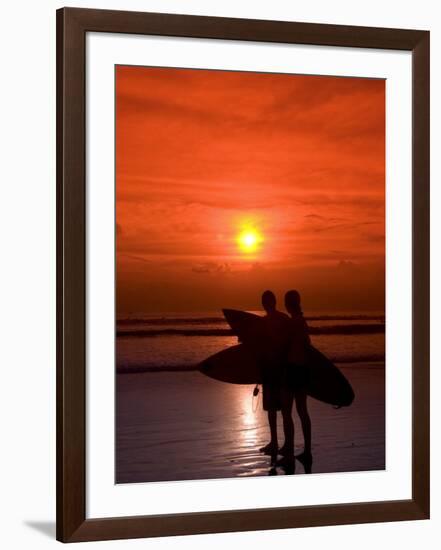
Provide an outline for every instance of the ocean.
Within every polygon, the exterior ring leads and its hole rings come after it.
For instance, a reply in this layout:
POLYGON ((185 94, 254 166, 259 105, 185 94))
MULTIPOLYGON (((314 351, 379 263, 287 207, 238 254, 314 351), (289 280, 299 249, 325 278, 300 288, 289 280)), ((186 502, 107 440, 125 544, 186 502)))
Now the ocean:
MULTIPOLYGON (((136 314, 119 318, 116 327, 116 365, 118 373, 125 373, 169 371, 194 371, 198 363, 207 357, 221 350, 238 343, 236 336, 232 335, 228 325, 220 312, 205 312, 185 314, 174 313, 155 315, 136 314)), ((327 313, 304 314, 308 324, 312 343, 335 363, 355 366, 362 363, 383 366, 385 357, 385 314, 368 312, 344 313, 327 313)), ((251 312, 259 314, 263 312, 251 312)))

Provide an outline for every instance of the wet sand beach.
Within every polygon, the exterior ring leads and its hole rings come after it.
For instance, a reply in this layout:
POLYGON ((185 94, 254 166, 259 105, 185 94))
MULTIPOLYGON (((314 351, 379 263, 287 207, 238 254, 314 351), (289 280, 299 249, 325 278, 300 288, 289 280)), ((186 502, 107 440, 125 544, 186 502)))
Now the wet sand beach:
MULTIPOLYGON (((260 392, 258 403, 252 396, 253 386, 241 386, 218 382, 194 371, 190 372, 153 372, 130 374, 117 374, 116 415, 116 483, 126 483, 223 478, 285 474, 283 468, 271 466, 271 457, 261 454, 258 448, 270 441, 266 414, 262 409, 260 392)), ((384 363, 359 363, 355 365, 338 365, 353 386, 356 397, 351 407, 338 409, 309 398, 308 406, 312 422, 313 473, 380 470, 385 468, 385 402, 384 363)), ((296 454, 302 450, 303 444, 300 423, 294 408, 296 454)), ((279 445, 283 444, 283 430, 279 413, 279 445)), ((295 474, 304 474, 304 468, 297 460, 295 474)))

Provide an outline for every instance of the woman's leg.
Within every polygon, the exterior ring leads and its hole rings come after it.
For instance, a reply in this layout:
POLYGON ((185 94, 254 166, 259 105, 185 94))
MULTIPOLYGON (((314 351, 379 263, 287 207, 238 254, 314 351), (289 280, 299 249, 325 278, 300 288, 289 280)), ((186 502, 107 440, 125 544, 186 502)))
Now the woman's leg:
POLYGON ((299 391, 295 393, 296 408, 301 421, 302 428, 304 439, 304 454, 311 454, 311 422, 307 407, 307 395, 305 391, 299 391))
POLYGON ((281 405, 282 405, 281 409, 283 421, 284 433, 285 441, 283 446, 281 450, 285 453, 294 453, 294 424, 292 416, 292 410, 293 400, 294 396, 292 391, 290 391, 288 387, 283 387, 281 392, 282 400, 281 405))

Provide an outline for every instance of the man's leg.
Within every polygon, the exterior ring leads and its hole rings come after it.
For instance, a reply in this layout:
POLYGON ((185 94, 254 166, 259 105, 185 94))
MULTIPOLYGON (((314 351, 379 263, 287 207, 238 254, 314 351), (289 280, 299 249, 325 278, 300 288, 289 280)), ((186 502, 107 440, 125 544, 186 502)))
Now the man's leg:
POLYGON ((258 450, 263 453, 272 455, 277 453, 278 448, 277 427, 277 410, 273 409, 268 409, 268 420, 270 429, 271 439, 269 443, 263 447, 258 450))
POLYGON ((268 418, 270 429, 271 439, 270 444, 276 448, 277 450, 278 446, 277 427, 277 410, 268 410, 268 418))

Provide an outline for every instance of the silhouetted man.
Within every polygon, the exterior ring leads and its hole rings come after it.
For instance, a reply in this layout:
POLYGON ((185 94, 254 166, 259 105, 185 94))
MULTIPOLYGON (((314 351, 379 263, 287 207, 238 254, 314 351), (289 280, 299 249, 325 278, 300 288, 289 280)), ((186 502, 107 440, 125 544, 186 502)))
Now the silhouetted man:
MULTIPOLYGON (((262 375, 263 409, 268 412, 268 419, 271 437, 270 442, 259 450, 266 454, 277 455, 278 449, 277 424, 277 411, 282 409, 284 396, 282 386, 283 369, 286 359, 290 333, 290 318, 284 313, 276 310, 276 297, 272 291, 266 290, 262 295, 262 305, 266 313, 264 317, 264 333, 262 344, 261 365, 262 375)), ((291 423, 293 418, 289 415, 291 423)))

